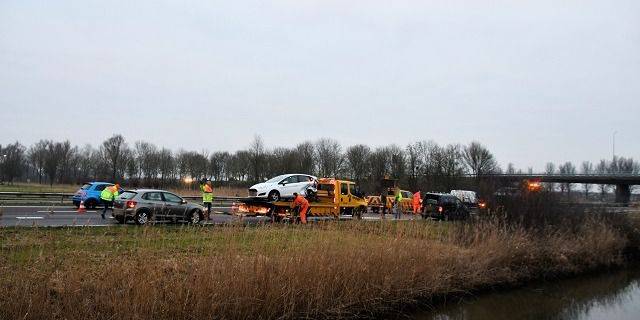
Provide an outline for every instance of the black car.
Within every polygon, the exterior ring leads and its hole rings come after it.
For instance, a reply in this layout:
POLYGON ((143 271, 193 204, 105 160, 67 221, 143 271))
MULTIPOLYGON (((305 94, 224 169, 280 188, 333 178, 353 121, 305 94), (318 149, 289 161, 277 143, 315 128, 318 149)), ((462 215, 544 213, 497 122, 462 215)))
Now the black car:
POLYGON ((118 223, 124 223, 128 220, 132 220, 137 224, 142 225, 152 221, 167 221, 172 222, 185 221, 194 224, 198 224, 203 218, 204 209, 200 204, 189 203, 180 197, 170 192, 162 190, 142 189, 125 191, 114 201, 113 216, 118 223))
POLYGON ((468 219, 470 215, 470 211, 468 207, 464 205, 460 199, 453 195, 444 193, 426 193, 423 202, 423 209, 422 216, 424 219, 431 218, 441 220, 464 220, 468 219))

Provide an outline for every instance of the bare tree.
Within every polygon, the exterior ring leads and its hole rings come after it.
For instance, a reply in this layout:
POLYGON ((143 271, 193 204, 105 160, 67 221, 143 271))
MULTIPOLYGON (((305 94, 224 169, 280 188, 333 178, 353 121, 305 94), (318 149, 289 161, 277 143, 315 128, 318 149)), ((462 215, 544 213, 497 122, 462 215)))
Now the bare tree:
POLYGON ((383 189, 382 181, 389 175, 391 171, 390 167, 391 159, 391 155, 390 151, 388 147, 380 147, 375 149, 370 155, 368 162, 371 172, 371 177, 373 188, 376 192, 383 192, 382 187, 383 189))
POLYGON ((259 135, 255 135, 252 143, 249 150, 250 160, 250 180, 256 182, 260 181, 263 177, 264 166, 265 166, 264 162, 266 159, 266 154, 263 140, 259 135))
POLYGON ((55 180, 58 175, 61 161, 60 153, 61 155, 61 147, 60 143, 55 143, 52 141, 46 141, 47 145, 45 160, 44 165, 45 163, 44 170, 48 177, 50 186, 52 186, 55 180))
POLYGON ((227 172, 228 169, 226 165, 230 156, 229 152, 214 152, 210 157, 209 162, 209 166, 210 174, 213 180, 217 181, 221 181, 225 179, 228 179, 227 172))
MULTIPOLYGON (((565 163, 560 165, 559 168, 559 173, 562 175, 572 175, 576 174, 576 169, 572 162, 566 162, 565 163)), ((562 183, 561 186, 561 192, 565 192, 566 190, 567 196, 570 196, 572 187, 572 183, 562 183)))
MULTIPOLYGON (((594 168, 593 164, 589 161, 583 161, 581 167, 581 173, 585 175, 589 175, 593 173, 594 172, 594 168)), ((583 186, 585 193, 585 199, 589 199, 589 192, 591 188, 591 184, 587 183, 584 183, 583 186)))
POLYGON ((45 159, 47 150, 47 140, 41 140, 36 143, 30 147, 27 153, 28 158, 35 170, 38 177, 38 183, 42 185, 42 178, 44 174, 45 159))
POLYGON ((342 168, 343 161, 343 157, 341 153, 341 147, 339 143, 332 139, 323 138, 317 141, 315 145, 317 163, 318 165, 318 175, 324 177, 335 177, 339 175, 342 168))
POLYGON ((407 164, 409 176, 408 182, 411 189, 415 191, 418 187, 418 177, 423 166, 421 149, 419 143, 415 143, 407 145, 406 150, 407 164))
POLYGON ((176 169, 176 161, 170 149, 162 148, 157 154, 158 169, 157 171, 160 176, 160 185, 165 187, 166 179, 175 179, 176 169))
POLYGON ((315 170, 316 165, 315 160, 315 148, 312 142, 304 142, 297 145, 295 149, 296 149, 296 153, 298 157, 298 162, 297 166, 296 171, 304 173, 317 173, 315 170))
POLYGON ((473 142, 463 149, 463 158, 464 162, 472 173, 477 176, 494 173, 497 169, 498 165, 490 151, 478 142, 473 142))
POLYGON ((367 162, 369 158, 371 151, 369 147, 365 145, 360 144, 349 147, 346 151, 347 166, 350 177, 359 185, 360 185, 366 176, 369 171, 368 169, 369 167, 367 162))
POLYGON ((400 182, 403 183, 406 176, 406 161, 405 157, 404 150, 396 145, 392 145, 387 147, 389 151, 391 158, 390 168, 392 177, 396 179, 400 182))
POLYGON ((69 171, 71 170, 70 165, 70 161, 76 151, 77 153, 77 148, 71 146, 71 144, 68 140, 62 141, 64 142, 57 143, 58 147, 57 151, 60 163, 59 166, 59 182, 64 183, 70 183, 69 171))
POLYGON ((104 141, 102 145, 101 150, 106 162, 110 169, 111 173, 111 180, 114 181, 121 177, 119 173, 121 170, 122 158, 124 151, 127 147, 125 140, 122 135, 117 134, 111 137, 104 141))
POLYGON ((25 152, 26 148, 18 142, 8 145, 3 148, 0 147, 0 161, 2 176, 1 180, 5 180, 11 183, 17 178, 23 174, 25 166, 24 167, 25 159, 25 152))

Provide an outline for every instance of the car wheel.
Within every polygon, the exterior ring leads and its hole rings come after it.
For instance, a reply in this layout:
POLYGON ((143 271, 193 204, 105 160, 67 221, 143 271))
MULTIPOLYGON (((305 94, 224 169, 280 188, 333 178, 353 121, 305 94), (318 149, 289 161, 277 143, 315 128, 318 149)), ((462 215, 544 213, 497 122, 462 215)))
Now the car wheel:
POLYGON ((149 214, 148 212, 143 210, 144 211, 141 211, 137 212, 134 218, 136 224, 141 225, 148 223, 149 219, 149 214))
POLYGON ((115 216, 115 219, 118 224, 124 224, 125 222, 125 217, 123 216, 115 216))
POLYGON ((202 215, 200 211, 196 210, 193 210, 190 216, 189 221, 192 224, 199 224, 202 219, 202 215))
POLYGON ((280 193, 278 191, 274 190, 270 192, 268 196, 269 201, 275 202, 280 200, 280 193))
POLYGON ((88 199, 84 204, 87 209, 95 209, 97 204, 97 201, 93 199, 88 199))

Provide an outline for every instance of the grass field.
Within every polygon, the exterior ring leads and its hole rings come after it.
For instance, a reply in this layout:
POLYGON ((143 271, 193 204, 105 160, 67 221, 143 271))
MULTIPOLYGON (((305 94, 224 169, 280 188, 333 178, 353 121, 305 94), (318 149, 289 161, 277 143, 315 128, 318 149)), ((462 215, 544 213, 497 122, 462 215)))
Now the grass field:
POLYGON ((590 220, 581 227, 572 229, 556 228, 536 232, 492 223, 461 225, 416 221, 403 223, 332 222, 310 226, 268 225, 255 227, 231 226, 220 228, 185 227, 22 229, 0 229, 0 236, 0 318, 117 319, 176 319, 231 318, 246 319, 372 317, 397 310, 404 305, 428 301, 433 297, 491 286, 520 283, 532 279, 580 272, 623 264, 622 251, 628 243, 624 233, 605 223, 590 220))
MULTIPOLYGON (((52 187, 46 184, 28 183, 19 183, 9 184, 5 183, 5 184, 0 185, 0 192, 8 192, 43 193, 47 192, 56 193, 74 193, 79 189, 81 185, 72 185, 54 184, 52 187)), ((228 187, 216 187, 214 184, 214 196, 246 196, 247 192, 246 188, 228 187)), ((182 188, 168 188, 168 190, 183 196, 201 195, 197 185, 197 183, 190 188, 186 187, 182 188)), ((124 189, 129 187, 123 184, 124 189)))

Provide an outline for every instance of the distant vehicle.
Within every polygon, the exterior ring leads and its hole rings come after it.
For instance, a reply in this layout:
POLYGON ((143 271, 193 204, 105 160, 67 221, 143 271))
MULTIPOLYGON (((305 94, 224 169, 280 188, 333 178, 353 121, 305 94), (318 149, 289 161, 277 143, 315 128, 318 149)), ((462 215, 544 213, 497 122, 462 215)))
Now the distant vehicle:
POLYGON ((317 184, 317 177, 304 174, 287 174, 275 177, 264 182, 254 185, 249 188, 249 197, 256 198, 263 198, 269 201, 278 201, 284 198, 293 198, 293 193, 297 193, 307 197, 307 192, 316 192, 317 184))
POLYGON ((422 217, 426 219, 431 218, 439 220, 464 220, 469 218, 470 212, 468 207, 458 198, 452 194, 440 193, 426 193, 423 203, 423 208, 422 217))
POLYGON ((395 202, 395 198, 398 191, 402 196, 402 200, 400 206, 402 212, 413 212, 413 193, 409 191, 403 190, 399 190, 396 188, 387 188, 386 203, 382 204, 381 196, 370 196, 366 197, 367 202, 369 206, 374 213, 378 213, 382 208, 384 204, 387 210, 391 210, 395 202))
MULTIPOLYGON (((87 182, 75 193, 72 199, 74 206, 79 207, 81 202, 84 202, 84 207, 91 209, 95 208, 101 205, 100 194, 105 188, 113 186, 115 184, 104 182, 87 182)), ((123 192, 123 189, 120 189, 119 192, 123 192)))
POLYGON ((184 221, 194 224, 198 224, 203 218, 204 209, 200 204, 189 203, 180 197, 170 192, 162 190, 143 189, 125 191, 114 201, 113 216, 118 223, 124 223, 132 219, 137 225, 143 225, 151 221, 166 221, 173 222, 184 221))

